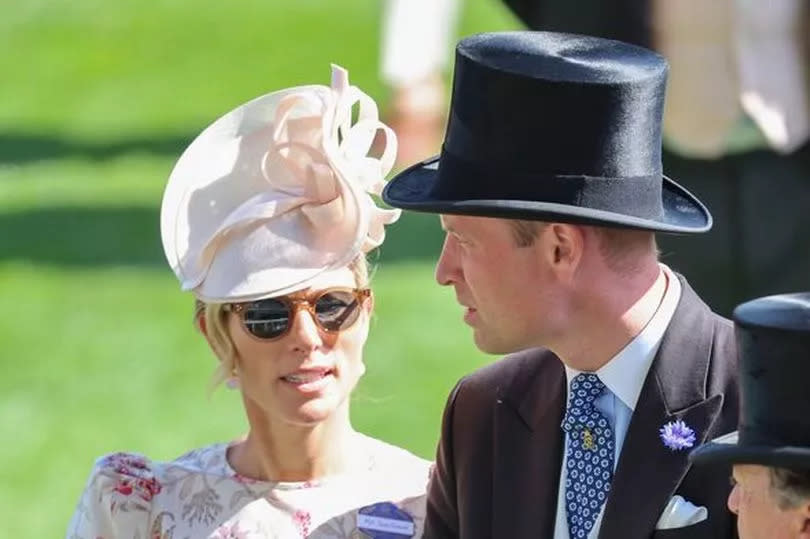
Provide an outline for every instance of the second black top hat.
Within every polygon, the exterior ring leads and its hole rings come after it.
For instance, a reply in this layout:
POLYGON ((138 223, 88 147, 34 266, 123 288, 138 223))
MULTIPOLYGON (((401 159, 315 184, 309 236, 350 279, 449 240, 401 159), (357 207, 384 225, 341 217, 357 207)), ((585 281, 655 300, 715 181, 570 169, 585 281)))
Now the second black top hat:
POLYGON ((738 306, 733 313, 736 329, 740 367, 741 412, 739 430, 694 450, 690 456, 697 462, 725 462, 805 469, 810 469, 810 292, 770 296, 753 300, 738 306))

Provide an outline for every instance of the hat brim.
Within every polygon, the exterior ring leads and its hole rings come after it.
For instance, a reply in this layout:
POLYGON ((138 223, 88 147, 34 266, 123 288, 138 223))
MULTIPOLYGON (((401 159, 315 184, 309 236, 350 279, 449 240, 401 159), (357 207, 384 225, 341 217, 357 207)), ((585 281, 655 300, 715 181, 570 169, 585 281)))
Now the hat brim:
POLYGON ((672 233, 702 233, 711 229, 713 222, 711 214, 697 198, 684 188, 665 176, 662 177, 662 198, 663 214, 660 220, 646 219, 624 214, 576 206, 537 201, 502 199, 471 200, 459 199, 452 200, 435 198, 431 194, 437 178, 440 164, 439 155, 407 168, 398 174, 387 183, 382 195, 385 202, 394 207, 421 212, 562 222, 621 227, 672 233))
POLYGON ((810 447, 782 446, 756 446, 738 445, 738 432, 735 431, 716 439, 697 448, 690 453, 689 458, 694 464, 754 464, 773 467, 781 467, 805 469, 810 469, 810 447))

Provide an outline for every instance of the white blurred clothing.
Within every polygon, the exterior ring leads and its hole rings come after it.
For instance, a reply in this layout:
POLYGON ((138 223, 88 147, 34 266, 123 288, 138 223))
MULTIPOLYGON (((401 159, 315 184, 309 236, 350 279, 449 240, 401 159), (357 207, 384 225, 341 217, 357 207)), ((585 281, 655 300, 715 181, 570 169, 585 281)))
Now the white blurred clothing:
POLYGON ((385 0, 383 10, 381 70, 383 79, 389 86, 397 87, 408 86, 442 72, 446 68, 452 49, 451 43, 457 18, 459 4, 459 0, 385 0))

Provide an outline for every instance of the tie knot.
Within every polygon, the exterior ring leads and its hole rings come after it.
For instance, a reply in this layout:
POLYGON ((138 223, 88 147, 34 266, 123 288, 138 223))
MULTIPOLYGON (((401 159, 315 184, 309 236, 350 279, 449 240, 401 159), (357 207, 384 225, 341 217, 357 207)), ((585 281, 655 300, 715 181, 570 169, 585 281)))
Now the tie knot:
POLYGON ((603 392, 606 387, 596 374, 590 373, 581 373, 574 377, 571 383, 566 422, 575 422, 586 416, 590 415, 593 410, 593 404, 597 397, 603 392))
POLYGON ((572 398, 575 396, 584 399, 588 402, 592 403, 602 392, 606 387, 596 374, 590 373, 581 373, 574 377, 571 383, 571 394, 572 398))

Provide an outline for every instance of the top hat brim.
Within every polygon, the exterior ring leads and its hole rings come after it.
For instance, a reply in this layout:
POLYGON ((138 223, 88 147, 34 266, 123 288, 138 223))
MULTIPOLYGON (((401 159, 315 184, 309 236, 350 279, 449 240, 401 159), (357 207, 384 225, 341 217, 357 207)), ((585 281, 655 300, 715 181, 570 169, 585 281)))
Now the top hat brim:
POLYGON ((433 188, 436 182, 440 165, 440 156, 436 156, 412 166, 399 173, 387 183, 383 193, 383 200, 389 205, 403 209, 421 212, 560 222, 629 228, 671 233, 699 233, 708 231, 712 226, 712 217, 704 205, 687 190, 666 176, 662 176, 662 216, 658 219, 651 219, 591 208, 531 200, 497 199, 452 199, 440 198, 433 195, 433 188))
POLYGON ((781 467, 795 469, 810 469, 810 447, 749 445, 739 445, 738 440, 738 433, 736 431, 720 437, 695 449, 691 452, 689 457, 692 462, 696 464, 752 464, 773 467, 781 467))

